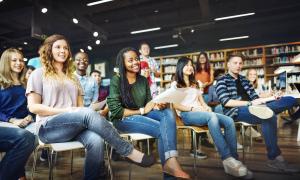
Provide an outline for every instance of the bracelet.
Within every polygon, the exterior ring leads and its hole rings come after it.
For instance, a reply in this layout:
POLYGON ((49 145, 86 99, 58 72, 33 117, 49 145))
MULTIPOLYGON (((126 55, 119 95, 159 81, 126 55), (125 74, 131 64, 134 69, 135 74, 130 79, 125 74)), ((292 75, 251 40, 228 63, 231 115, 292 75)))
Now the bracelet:
POLYGON ((145 109, 144 108, 140 108, 139 110, 141 115, 144 115, 145 113, 145 109))

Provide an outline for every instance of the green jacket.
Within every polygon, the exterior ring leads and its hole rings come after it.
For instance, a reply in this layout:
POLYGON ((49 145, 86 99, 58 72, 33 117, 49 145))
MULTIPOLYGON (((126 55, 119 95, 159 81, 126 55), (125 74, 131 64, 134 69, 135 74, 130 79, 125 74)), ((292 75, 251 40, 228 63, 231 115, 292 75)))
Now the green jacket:
MULTIPOLYGON (((107 103, 111 114, 109 119, 114 123, 118 120, 122 120, 125 108, 121 100, 121 87, 120 76, 116 75, 112 77, 110 84, 110 92, 108 97, 107 98, 107 103)), ((134 100, 134 101, 138 107, 139 108, 145 107, 146 104, 152 99, 150 90, 147 79, 146 78, 142 76, 138 76, 136 81, 133 85, 132 83, 131 93, 134 100)))

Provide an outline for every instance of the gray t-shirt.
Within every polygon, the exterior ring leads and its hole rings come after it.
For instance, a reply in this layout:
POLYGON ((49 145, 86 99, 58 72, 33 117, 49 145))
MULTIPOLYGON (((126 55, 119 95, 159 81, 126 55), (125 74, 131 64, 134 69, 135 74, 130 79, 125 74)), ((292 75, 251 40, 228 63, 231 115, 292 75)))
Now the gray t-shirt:
MULTIPOLYGON (((41 95, 42 102, 40 103, 46 106, 54 108, 58 108, 77 107, 77 100, 79 95, 82 96, 83 94, 81 87, 80 89, 80 84, 76 85, 76 83, 66 78, 64 79, 46 78, 43 73, 44 72, 42 68, 39 68, 32 72, 29 79, 27 84, 26 95, 33 92, 41 95)), ((37 125, 37 132, 40 127, 43 124, 48 120, 56 115, 50 116, 39 116, 38 114, 36 119, 37 125)))

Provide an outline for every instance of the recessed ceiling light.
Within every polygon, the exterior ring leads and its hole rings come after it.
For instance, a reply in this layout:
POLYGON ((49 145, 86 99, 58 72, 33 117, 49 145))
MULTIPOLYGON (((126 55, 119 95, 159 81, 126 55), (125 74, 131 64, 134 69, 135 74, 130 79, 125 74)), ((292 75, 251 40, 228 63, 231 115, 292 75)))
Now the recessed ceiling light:
POLYGON ((92 49, 92 47, 91 46, 87 46, 87 49, 91 51, 92 49))
POLYGON ((96 40, 95 44, 96 43, 98 45, 102 42, 100 40, 96 40))
POLYGON ((25 61, 29 60, 28 59, 24 57, 23 60, 25 61))
POLYGON ((99 35, 98 32, 94 32, 93 35, 95 37, 97 37, 99 35))
POLYGON ((84 50, 82 49, 79 50, 82 52, 84 52, 84 50))
POLYGON ((159 27, 155 27, 157 28, 151 28, 142 30, 132 31, 131 34, 135 34, 147 32, 160 30, 162 28, 159 27))
POLYGON ((250 13, 243 14, 228 16, 224 17, 216 18, 213 20, 217 21, 229 19, 237 18, 246 16, 250 16, 256 14, 254 12, 250 13))
POLYGON ((109 19, 105 19, 105 21, 103 22, 108 23, 109 21, 109 19))
POLYGON ((219 39, 219 41, 228 41, 232 40, 245 39, 250 37, 248 36, 240 36, 236 37, 232 37, 228 38, 219 39))
POLYGON ((87 4, 87 6, 92 6, 105 3, 108 2, 113 1, 114 0, 102 0, 93 2, 87 4))
POLYGON ((79 20, 78 22, 78 19, 74 18, 72 19, 73 23, 78 24, 79 20))
POLYGON ((25 42, 24 41, 24 45, 27 45, 29 43, 25 42))
POLYGON ((2 0, 0 0, 0 3, 4 1, 2 0))
POLYGON ((171 45, 166 45, 154 47, 154 49, 162 49, 169 48, 176 47, 179 45, 177 44, 169 44, 171 45))
POLYGON ((41 11, 43 13, 47 13, 48 9, 46 8, 42 8, 41 11))
POLYGON ((194 33, 195 30, 193 29, 192 28, 190 32, 193 33, 194 33))
POLYGON ((155 12, 153 13, 158 13, 160 11, 157 9, 153 11, 155 12))

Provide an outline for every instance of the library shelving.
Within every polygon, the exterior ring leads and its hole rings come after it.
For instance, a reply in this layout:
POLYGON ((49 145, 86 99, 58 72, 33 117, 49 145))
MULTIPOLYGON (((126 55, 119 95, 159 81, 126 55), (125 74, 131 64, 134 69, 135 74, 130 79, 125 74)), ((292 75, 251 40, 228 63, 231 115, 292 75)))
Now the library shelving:
MULTIPOLYGON (((300 82, 300 63, 296 64, 290 61, 300 53, 300 42, 292 42, 290 43, 286 43, 267 45, 263 45, 246 47, 226 49, 216 50, 210 50, 206 51, 210 60, 210 62, 215 70, 218 69, 222 69, 227 70, 226 63, 227 65, 227 58, 231 53, 238 52, 242 53, 245 57, 243 69, 241 74, 246 74, 247 70, 251 68, 256 69, 258 73, 259 82, 264 83, 272 79, 278 75, 273 72, 280 67, 295 66, 299 66, 299 72, 295 72, 288 74, 288 82, 300 82)), ((179 58, 183 56, 189 57, 196 63, 200 52, 192 52, 194 53, 179 54, 175 55, 163 56, 159 56, 155 57, 158 61, 160 65, 161 75, 160 87, 163 89, 169 87, 171 82, 172 77, 175 73, 176 69, 176 64, 179 58)))

